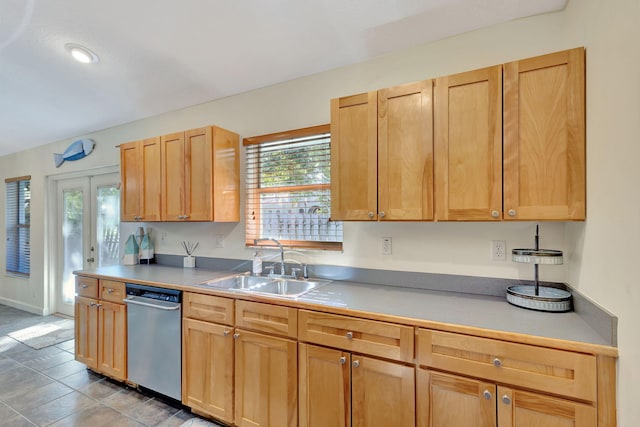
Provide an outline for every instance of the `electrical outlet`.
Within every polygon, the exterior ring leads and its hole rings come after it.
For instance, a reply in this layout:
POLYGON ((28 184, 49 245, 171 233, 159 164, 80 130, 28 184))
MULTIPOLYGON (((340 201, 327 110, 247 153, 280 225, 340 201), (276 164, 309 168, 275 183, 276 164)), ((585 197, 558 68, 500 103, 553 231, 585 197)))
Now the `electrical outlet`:
POLYGON ((502 240, 492 240, 491 243, 491 257, 493 261, 506 261, 506 241, 502 240))
POLYGON ((391 255, 392 253, 392 238, 390 237, 382 237, 381 240, 381 254, 384 255, 391 255))
POLYGON ((215 247, 218 248, 224 248, 224 235, 222 234, 216 234, 215 237, 215 247))

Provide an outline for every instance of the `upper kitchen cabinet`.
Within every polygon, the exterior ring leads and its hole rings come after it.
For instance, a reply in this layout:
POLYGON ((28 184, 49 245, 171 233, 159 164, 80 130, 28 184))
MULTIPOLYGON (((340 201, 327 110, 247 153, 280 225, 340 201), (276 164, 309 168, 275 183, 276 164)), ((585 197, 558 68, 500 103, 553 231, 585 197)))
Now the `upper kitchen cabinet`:
POLYGON ((121 221, 161 221, 161 185, 160 172, 161 161, 160 138, 156 137, 134 142, 125 143, 120 145, 121 174, 121 221))
POLYGON ((504 64, 504 220, 584 220, 586 215, 585 208, 586 191, 585 162, 585 56, 583 47, 504 64))
POLYGON ((433 187, 432 100, 433 82, 429 80, 331 100, 332 168, 332 218, 336 220, 407 220, 416 221, 433 219, 433 187))
POLYGON ((239 135, 218 127, 211 126, 167 135, 161 137, 162 215, 163 221, 213 221, 226 222, 239 221, 239 135))
POLYGON ((435 172, 435 219, 441 221, 470 221, 501 220, 502 216, 502 65, 439 78, 435 81, 434 136, 435 172))

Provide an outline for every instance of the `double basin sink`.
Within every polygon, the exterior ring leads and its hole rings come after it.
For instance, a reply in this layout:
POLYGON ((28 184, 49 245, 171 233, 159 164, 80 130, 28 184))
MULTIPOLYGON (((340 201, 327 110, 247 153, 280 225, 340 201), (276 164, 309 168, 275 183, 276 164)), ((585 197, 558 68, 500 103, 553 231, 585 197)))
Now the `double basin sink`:
POLYGON ((245 292, 246 293, 282 297, 294 299, 320 286, 330 283, 332 280, 316 279, 297 279, 281 276, 254 276, 246 274, 237 274, 239 275, 230 276, 204 282, 203 285, 233 291, 245 292))

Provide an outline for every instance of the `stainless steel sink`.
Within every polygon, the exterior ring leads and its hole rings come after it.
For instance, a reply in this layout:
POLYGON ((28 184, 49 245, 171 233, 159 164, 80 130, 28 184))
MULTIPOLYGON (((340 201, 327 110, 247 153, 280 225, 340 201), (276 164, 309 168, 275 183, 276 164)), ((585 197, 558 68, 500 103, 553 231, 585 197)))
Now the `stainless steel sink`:
POLYGON ((264 276, 254 276, 242 274, 212 280, 202 283, 205 285, 220 288, 238 290, 247 290, 273 281, 274 279, 264 276))
POLYGON ((254 294, 268 295, 289 298, 296 298, 318 287, 331 282, 330 280, 316 279, 296 279, 279 277, 263 276, 253 276, 245 274, 241 274, 208 281, 203 283, 203 285, 234 291, 239 291, 254 294))

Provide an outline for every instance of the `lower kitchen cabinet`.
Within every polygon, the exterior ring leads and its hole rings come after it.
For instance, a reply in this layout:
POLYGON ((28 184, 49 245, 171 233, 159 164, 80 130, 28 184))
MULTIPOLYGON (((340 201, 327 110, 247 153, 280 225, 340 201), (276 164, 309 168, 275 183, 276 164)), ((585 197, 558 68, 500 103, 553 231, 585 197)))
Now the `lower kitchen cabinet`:
POLYGON ((578 426, 585 427, 593 427, 597 426, 596 407, 555 397, 498 385, 494 383, 436 372, 424 369, 418 369, 417 403, 418 427, 445 427, 454 426, 477 427, 531 427, 535 426, 554 427, 578 426))
POLYGON ((234 359, 234 346, 232 327, 186 318, 183 321, 183 372, 182 376, 183 386, 183 393, 182 402, 197 412, 214 417, 219 420, 229 423, 233 423, 233 381, 234 359))
POLYGON ((126 370, 127 364, 126 357, 126 305, 83 297, 76 297, 75 306, 75 359, 87 365, 87 367, 118 380, 126 380, 127 376, 126 370))
POLYGON ((301 343, 299 347, 300 385, 299 407, 300 415, 299 427, 321 427, 325 426, 348 427, 370 427, 377 426, 394 427, 408 427, 415 426, 415 368, 401 364, 319 346, 301 343))
POLYGON ((242 427, 296 427, 298 422, 297 401, 297 343, 293 340, 237 329, 234 335, 235 343, 235 425, 242 427))

